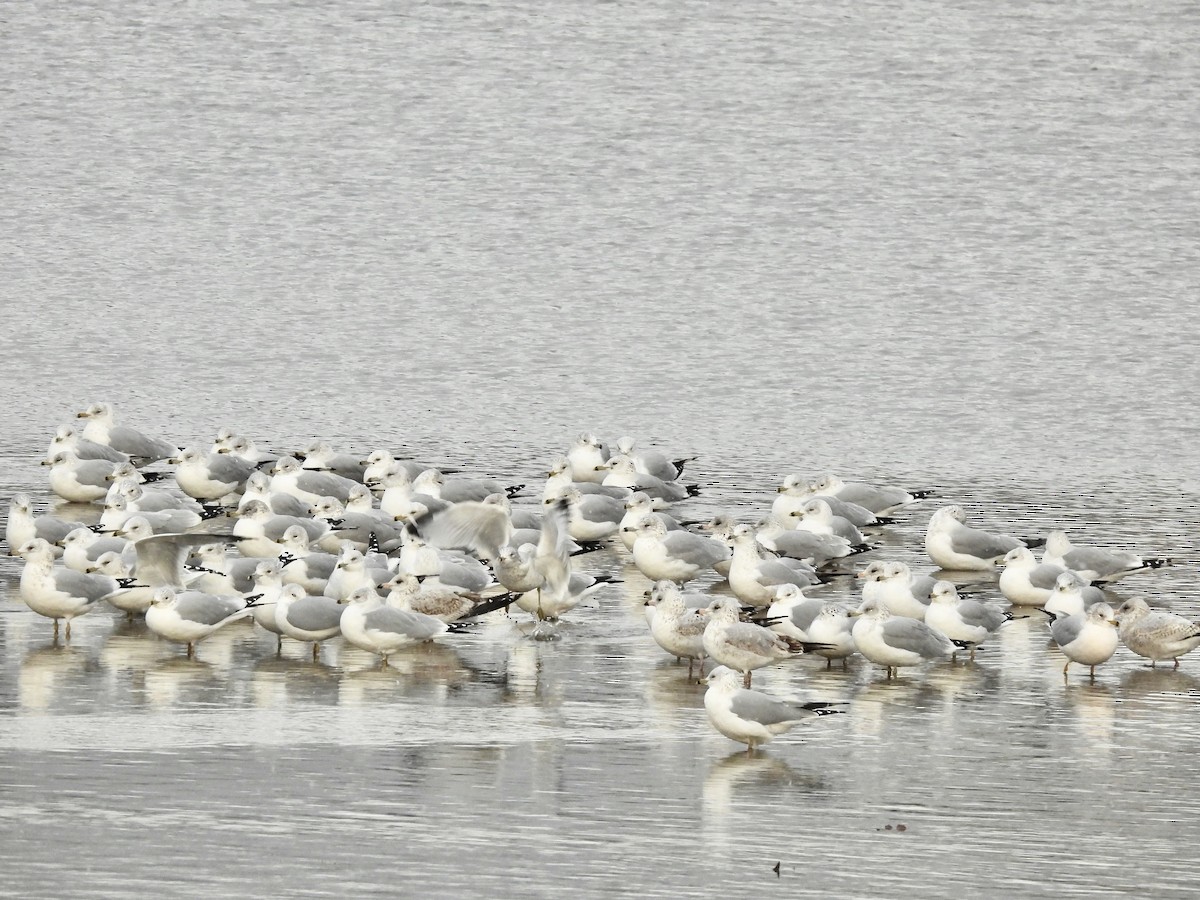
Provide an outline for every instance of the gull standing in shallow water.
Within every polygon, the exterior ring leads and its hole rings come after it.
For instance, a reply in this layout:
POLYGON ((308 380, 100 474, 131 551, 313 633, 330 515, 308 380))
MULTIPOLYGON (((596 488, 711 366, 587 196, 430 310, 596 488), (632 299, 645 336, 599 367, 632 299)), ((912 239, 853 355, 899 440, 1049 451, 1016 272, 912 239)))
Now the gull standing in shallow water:
POLYGON ((1012 614, 972 599, 959 596, 956 587, 949 581, 937 581, 930 594, 930 604, 925 615, 925 623, 953 640, 967 642, 970 648, 970 659, 974 659, 976 648, 982 643, 1005 622, 1012 619, 1012 614))
POLYGON ((853 626, 852 633, 858 650, 869 660, 887 668, 887 678, 892 678, 899 667, 918 665, 925 662, 950 657, 956 652, 956 644, 944 635, 919 620, 891 615, 885 605, 874 599, 864 601, 857 611, 859 617, 853 626))
POLYGON ((342 614, 340 625, 343 637, 354 646, 380 656, 384 667, 388 666, 388 657, 403 647, 433 639, 449 631, 449 625, 435 617, 390 606, 372 589, 363 587, 354 590, 344 602, 346 607, 342 614))
POLYGON ((721 664, 743 673, 745 687, 749 687, 753 670, 784 659, 791 659, 804 649, 795 642, 759 625, 740 621, 738 604, 731 598, 722 598, 713 602, 708 609, 708 622, 703 635, 704 653, 721 664))
POLYGON ((120 591, 123 586, 115 579, 104 575, 80 573, 72 569, 54 567, 55 557, 51 545, 43 539, 35 538, 18 548, 18 554, 26 560, 20 578, 20 597, 35 613, 53 619, 55 637, 59 629, 59 619, 66 619, 65 636, 69 641, 72 618, 88 613, 101 601, 107 599, 120 591))
POLYGON ((1109 660, 1118 646, 1117 620, 1113 618, 1114 612, 1108 603, 1096 603, 1086 613, 1054 617, 1050 627, 1052 637, 1067 658, 1063 671, 1066 677, 1071 661, 1090 666, 1090 675, 1094 679, 1095 667, 1109 660))
POLYGON ((739 685, 738 673, 725 666, 718 666, 708 675, 704 704, 711 723, 721 733, 730 739, 747 745, 747 753, 752 755, 758 746, 802 723, 810 723, 822 716, 841 712, 828 703, 795 703, 778 699, 760 691, 747 689, 739 685))
POLYGON ((651 636, 664 650, 679 659, 688 659, 688 681, 692 676, 694 665, 698 660, 703 671, 704 649, 704 635, 708 620, 702 612, 688 608, 678 585, 670 580, 658 580, 648 595, 647 604, 656 607, 650 622, 651 636))
POLYGON ((251 615, 253 607, 241 596, 211 594, 193 591, 177 591, 169 586, 156 590, 150 606, 146 611, 146 624, 149 629, 169 641, 187 644, 187 657, 194 656, 194 645, 226 625, 251 615))
POLYGON ((655 581, 664 579, 681 583, 695 579, 721 562, 730 559, 731 553, 729 547, 720 541, 684 530, 668 531, 666 524, 655 515, 645 515, 632 529, 636 535, 632 550, 635 566, 648 578, 655 581))
POLYGON ((1119 636, 1128 648, 1137 655, 1150 659, 1152 668, 1159 660, 1174 659, 1174 669, 1179 667, 1179 657, 1200 645, 1200 625, 1176 614, 1163 610, 1152 610, 1143 597, 1132 597, 1116 609, 1115 618, 1119 626, 1119 636))
POLYGON ((1090 580, 1113 581, 1132 573, 1169 565, 1171 560, 1163 558, 1145 558, 1132 552, 1107 550, 1100 548, 1073 545, 1064 530, 1056 530, 1048 533, 1042 559, 1044 563, 1059 565, 1082 574, 1090 580))

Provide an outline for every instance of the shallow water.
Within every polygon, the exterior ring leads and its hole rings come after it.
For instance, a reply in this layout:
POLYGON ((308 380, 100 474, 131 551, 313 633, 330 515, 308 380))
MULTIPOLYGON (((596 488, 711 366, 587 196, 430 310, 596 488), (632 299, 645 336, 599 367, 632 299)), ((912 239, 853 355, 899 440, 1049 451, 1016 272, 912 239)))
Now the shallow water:
MULTIPOLYGON (((110 400, 130 423, 193 445, 227 424, 280 449, 322 438, 363 453, 379 446, 538 487, 546 465, 584 428, 702 457, 688 472, 704 489, 686 513, 758 515, 785 473, 839 473, 932 488, 982 523, 1032 535, 1057 525, 1090 542, 1172 555, 1177 565, 1119 585, 1197 617, 1196 329, 1197 15, 1190 5, 914 3, 718 5, 661 0, 643 5, 433 3, 400 12, 384 4, 204 3, 14 8, 0 39, 7 78, 0 290, 7 318, 0 372, 12 400, 0 413, 0 494, 31 490, 40 510, 51 505, 39 460, 54 427, 94 400, 110 400)), ((516 614, 403 656, 388 670, 333 641, 320 658, 240 625, 201 644, 196 660, 105 611, 80 619, 67 646, 16 598, 16 560, 0 558, 0 779, 7 888, 19 895, 442 894, 957 896, 983 886, 1015 896, 1191 893, 1198 662, 1152 671, 1123 649, 1090 680, 1068 677, 1039 617, 1011 622, 974 663, 906 673, 892 684, 863 661, 829 671, 810 659, 759 671, 755 685, 778 694, 848 701, 848 713, 779 739, 753 760, 707 725, 701 693, 647 636, 639 604, 645 583, 617 551, 581 559, 580 566, 626 577, 542 642, 516 614)), ((929 568, 919 545, 934 500, 902 512, 873 554, 929 568)))

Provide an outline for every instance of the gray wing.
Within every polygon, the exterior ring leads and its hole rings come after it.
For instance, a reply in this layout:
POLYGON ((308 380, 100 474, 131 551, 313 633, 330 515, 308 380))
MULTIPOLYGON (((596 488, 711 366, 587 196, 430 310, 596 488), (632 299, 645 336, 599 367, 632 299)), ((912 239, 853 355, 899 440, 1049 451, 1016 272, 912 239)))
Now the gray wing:
POLYGON ((1029 573, 1029 581, 1035 587, 1047 590, 1053 590, 1056 584, 1057 577, 1064 571, 1063 567, 1045 563, 1035 566, 1029 573))
POLYGON ((302 470, 297 474, 296 485, 303 491, 321 496, 333 496, 343 503, 347 501, 350 491, 355 486, 356 482, 331 473, 317 470, 302 470))
POLYGON ((817 716, 814 712, 756 691, 741 689, 735 691, 731 699, 731 711, 740 718, 766 725, 770 725, 800 720, 817 716))
POLYGON ((1086 621, 1085 616, 1077 614, 1063 618, 1059 618, 1052 622, 1050 628, 1051 634, 1056 643, 1061 647, 1074 641, 1079 636, 1086 621))
POLYGON ((109 429, 109 443, 111 447, 132 457, 153 460, 163 459, 178 455, 179 449, 165 441, 147 436, 129 426, 115 425, 109 429))
POLYGON ((181 618, 207 625, 216 625, 233 615, 246 608, 245 601, 238 597, 192 592, 186 592, 178 596, 175 609, 181 618))
POLYGON ((788 583, 803 587, 810 586, 813 582, 813 578, 803 572, 799 572, 778 560, 764 560, 759 564, 757 581, 764 586, 770 586, 788 583))
POLYGON ((824 601, 809 598, 792 608, 790 615, 791 622, 799 629, 806 632, 820 612, 824 606, 824 601))
POLYGON ((365 626, 370 629, 404 635, 415 641, 422 641, 446 631, 446 624, 433 617, 388 606, 381 606, 367 612, 364 619, 365 626))
POLYGON ((335 599, 320 595, 307 595, 294 601, 287 610, 287 618, 293 627, 306 631, 315 632, 323 631, 339 625, 344 606, 335 599))
POLYGON ((764 656, 770 656, 783 646, 778 635, 763 627, 749 623, 737 622, 727 627, 725 634, 725 641, 735 647, 742 650, 764 656))
POLYGON ((101 575, 82 573, 69 569, 54 569, 54 582, 57 589, 67 593, 73 597, 85 598, 91 602, 95 602, 112 593, 118 589, 118 584, 114 579, 101 575))
POLYGON ((668 554, 672 557, 682 560, 690 564, 703 567, 710 566, 717 562, 730 558, 731 554, 729 547, 722 542, 686 531, 668 531, 661 541, 668 554))
POLYGON ((927 606, 930 602, 930 597, 933 587, 937 584, 937 579, 927 575, 914 576, 910 584, 910 591, 914 598, 927 606))
POLYGON ((442 549, 459 548, 493 557, 509 542, 513 532, 512 522, 506 510, 501 506, 479 502, 470 502, 453 506, 428 514, 417 521, 418 534, 429 543, 442 549))
POLYGON ((990 631, 996 630, 1006 619, 1004 613, 995 607, 972 600, 960 600, 958 607, 959 614, 965 624, 974 627, 982 627, 990 631))
POLYGON ((951 548, 955 553, 973 556, 984 559, 1004 556, 1011 550, 1024 545, 1017 539, 1003 535, 994 534, 960 525, 950 532, 951 548))
POLYGON ((223 483, 240 483, 246 481, 249 475, 256 467, 251 463, 228 454, 210 454, 207 460, 207 468, 211 480, 223 483))
POLYGON ((1146 616, 1133 626, 1141 638, 1157 642, 1181 641, 1200 635, 1200 626, 1181 616, 1175 614, 1158 611, 1146 616))
POLYGON ((82 460, 74 464, 73 470, 76 480, 83 484, 99 487, 106 487, 109 483, 109 476, 113 470, 112 463, 102 460, 82 460))
POLYGON ((598 494, 583 495, 578 505, 578 512, 581 517, 590 522, 608 522, 619 523, 624 517, 625 512, 623 503, 613 498, 598 494))
POLYGON ((935 658, 953 652, 954 646, 946 637, 918 620, 898 617, 891 617, 884 622, 882 632, 884 641, 891 647, 916 653, 926 658, 935 658))
POLYGON ((1144 564, 1141 558, 1133 554, 1109 551, 1098 548, 1075 547, 1063 557, 1064 565, 1073 570, 1095 572, 1100 577, 1120 571, 1139 568, 1144 564))

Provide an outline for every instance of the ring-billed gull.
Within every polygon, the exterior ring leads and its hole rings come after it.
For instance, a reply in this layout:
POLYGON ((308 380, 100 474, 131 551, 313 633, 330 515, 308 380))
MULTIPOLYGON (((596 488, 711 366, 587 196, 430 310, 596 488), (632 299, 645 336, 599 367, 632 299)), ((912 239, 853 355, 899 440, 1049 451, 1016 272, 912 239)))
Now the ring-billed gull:
POLYGON ((1175 669, 1179 666, 1179 657, 1200 645, 1200 624, 1168 611, 1151 609, 1143 597, 1133 597, 1126 601, 1116 610, 1115 617, 1119 625, 1119 635, 1124 644, 1134 653, 1149 659, 1153 667, 1160 660, 1173 659, 1175 669))
POLYGON ((194 591, 178 591, 170 587, 161 587, 155 591, 150 607, 146 611, 146 624, 149 629, 169 641, 186 644, 188 658, 194 655, 195 644, 230 623, 250 616, 253 608, 243 597, 210 594, 194 591))
POLYGON ((809 624, 807 630, 808 637, 814 646, 812 652, 827 659, 827 666, 831 666, 834 659, 842 659, 845 666, 845 660, 857 650, 852 631, 854 620, 846 607, 837 603, 827 602, 822 605, 820 612, 809 624))
POLYGON ((140 465, 177 456, 179 448, 164 440, 148 436, 141 432, 128 426, 117 424, 112 406, 106 403, 97 403, 78 413, 76 417, 88 420, 82 432, 83 437, 94 442, 107 445, 131 458, 140 465))
POLYGON ((820 583, 812 567, 800 561, 782 557, 767 556, 758 543, 752 526, 745 524, 734 525, 731 533, 732 549, 731 562, 727 577, 730 588, 740 601, 753 606, 768 606, 776 597, 776 588, 781 584, 794 584, 801 588, 820 583))
POLYGON ((679 659, 688 659, 688 680, 692 677, 694 664, 699 661, 702 672, 705 653, 703 638, 708 618, 700 611, 688 608, 679 586, 671 580, 658 580, 650 591, 646 602, 654 606, 655 610, 650 622, 651 636, 662 649, 679 659))
POLYGON ((886 607, 891 614, 923 621, 930 603, 930 596, 936 581, 932 576, 913 573, 907 564, 897 561, 874 562, 857 575, 866 580, 863 589, 864 600, 873 598, 886 607))
POLYGON ((314 503, 326 496, 333 496, 343 503, 348 499, 350 491, 357 482, 329 472, 304 469, 299 461, 293 457, 282 457, 276 461, 269 471, 272 476, 271 490, 290 494, 310 504, 314 503))
POLYGON ((820 499, 828 504, 833 514, 845 519, 856 527, 861 527, 885 524, 875 513, 865 507, 819 491, 802 476, 793 474, 786 477, 781 485, 777 489, 777 496, 772 504, 772 513, 780 518, 785 519, 798 513, 810 499, 820 499))
POLYGON ((626 456, 633 460, 636 470, 664 481, 678 481, 682 476, 685 465, 689 462, 695 461, 698 457, 684 457, 672 459, 659 451, 651 449, 637 450, 634 438, 624 435, 616 442, 616 448, 619 454, 626 456))
POLYGON ((852 634, 859 652, 870 661, 886 667, 888 678, 894 677, 899 667, 919 665, 926 662, 951 657, 956 651, 956 644, 944 635, 917 619, 895 616, 878 600, 866 600, 859 606, 857 619, 852 628, 852 634))
POLYGON ((50 467, 48 479, 51 490, 62 499, 69 502, 86 503, 104 499, 108 492, 114 473, 121 464, 99 459, 82 460, 71 450, 62 450, 45 460, 41 464, 50 467))
POLYGON ((699 486, 694 484, 685 485, 676 481, 667 481, 642 473, 637 470, 633 460, 626 456, 615 456, 600 466, 601 470, 605 472, 602 485, 621 487, 645 493, 653 500, 671 503, 695 496, 699 493, 699 486))
POLYGON ((414 575, 402 575, 381 586, 387 591, 386 602, 395 607, 434 616, 449 624, 470 618, 474 618, 509 606, 515 598, 508 592, 487 596, 441 584, 423 582, 414 575))
POLYGON ((675 518, 666 513, 655 511, 652 499, 642 492, 634 492, 623 501, 625 513, 620 522, 618 534, 628 550, 632 551, 638 536, 636 526, 645 516, 653 516, 663 523, 667 531, 683 531, 683 527, 675 518))
POLYGON ((99 534, 86 527, 81 526, 68 533, 62 542, 62 562, 66 567, 85 573, 103 553, 112 552, 119 554, 128 553, 130 564, 134 558, 131 543, 123 538, 99 534))
POLYGON ((100 459, 116 463, 131 461, 129 456, 106 445, 82 437, 81 433, 69 425, 61 425, 57 429, 48 447, 47 458, 62 450, 70 450, 81 459, 100 459))
POLYGON ((804 642, 812 640, 809 635, 808 629, 824 605, 825 601, 805 596, 801 588, 793 584, 784 584, 777 587, 775 600, 768 606, 763 617, 770 629, 789 638, 804 642))
POLYGON ((562 496, 573 488, 583 494, 602 494, 622 501, 633 493, 629 488, 612 485, 607 486, 598 481, 573 481, 571 466, 566 458, 562 457, 552 463, 548 471, 547 478, 543 488, 543 499, 553 500, 562 496))
POLYGON ((99 522, 101 532, 114 533, 125 528, 130 520, 136 518, 147 524, 154 533, 179 533, 198 525, 203 521, 202 515, 189 509, 177 508, 169 508, 156 511, 134 511, 123 497, 117 496, 107 500, 99 522))
POLYGON ((337 451, 326 441, 315 441, 296 456, 302 461, 302 467, 307 469, 330 472, 360 483, 364 482, 365 473, 369 463, 358 454, 353 454, 337 451))
POLYGON ((1044 610, 1049 613, 1056 613, 1064 615, 1081 614, 1092 605, 1106 600, 1105 595, 1100 588, 1087 584, 1078 574, 1069 570, 1063 570, 1056 579, 1055 584, 1043 606, 1044 610))
POLYGON ((969 646, 970 658, 974 659, 976 649, 982 643, 1005 622, 1012 619, 1012 614, 973 599, 961 596, 952 582, 938 580, 932 589, 924 620, 926 624, 953 640, 966 642, 969 646))
POLYGON ((11 500, 8 519, 6 524, 5 537, 9 547, 9 555, 15 555, 14 549, 36 538, 41 538, 51 545, 60 548, 69 534, 77 529, 86 527, 83 523, 48 514, 34 516, 32 500, 27 493, 16 493, 11 500))
POLYGON ((942 569, 950 571, 992 571, 997 563, 1011 550, 1028 545, 1026 541, 1009 535, 994 533, 965 525, 966 513, 960 505, 950 505, 937 510, 930 518, 925 540, 925 548, 932 561, 942 569))
POLYGON ((274 513, 281 515, 306 516, 311 506, 309 502, 290 494, 271 490, 271 475, 257 469, 249 475, 245 483, 243 492, 238 502, 238 512, 250 503, 256 501, 265 503, 274 513))
POLYGON ((813 483, 814 490, 820 494, 829 494, 846 501, 855 503, 866 508, 879 515, 888 513, 932 494, 928 491, 910 491, 892 486, 876 485, 864 482, 848 482, 833 474, 826 474, 813 483))
POLYGON ((346 544, 341 552, 326 584, 325 594, 344 601, 355 589, 366 588, 375 591, 394 576, 394 572, 389 568, 382 568, 372 563, 372 558, 346 544))
POLYGON ((254 464, 228 454, 208 453, 200 449, 190 447, 182 450, 179 455, 171 458, 170 462, 176 465, 174 473, 176 482, 181 490, 190 497, 202 501, 216 501, 241 491, 252 472, 257 471, 254 464))
POLYGON ((845 518, 835 515, 829 503, 818 497, 808 499, 799 509, 789 514, 796 523, 797 529, 807 530, 817 534, 834 535, 844 538, 852 545, 862 545, 866 541, 858 528, 845 518))
POLYGON ((784 556, 799 559, 810 559, 816 568, 835 560, 870 548, 866 545, 852 545, 844 538, 831 534, 819 534, 806 530, 790 529, 777 515, 769 514, 757 523, 755 531, 757 542, 767 549, 784 556))
POLYGON ((1171 561, 1165 558, 1150 558, 1126 551, 1114 551, 1101 548, 1074 545, 1062 529, 1048 532, 1042 558, 1044 563, 1059 565, 1077 572, 1092 581, 1113 581, 1132 573, 1169 565, 1171 561))
POLYGON ((748 689, 739 684, 738 673, 723 665, 714 669, 707 677, 708 688, 704 697, 705 708, 711 723, 720 733, 733 740, 747 745, 749 755, 762 744, 800 724, 814 721, 821 716, 841 712, 828 703, 797 703, 781 700, 760 691, 748 689))
POLYGON ((233 534, 239 538, 239 550, 246 556, 276 557, 287 549, 279 542, 288 527, 300 527, 304 529, 310 542, 318 540, 332 529, 329 522, 305 517, 284 516, 273 513, 267 505, 256 500, 242 508, 233 524, 233 534))
POLYGON ((1106 603, 1096 603, 1084 613, 1067 616, 1055 616, 1050 626, 1051 635, 1067 658, 1063 669, 1064 677, 1068 672, 1071 661, 1089 666, 1091 678, 1095 676, 1095 667, 1109 660, 1113 655, 1118 645, 1117 623, 1112 607, 1106 603))
POLYGON ((343 601, 345 607, 340 622, 343 637, 354 646, 380 656, 384 667, 388 666, 388 657, 399 649, 417 643, 431 640, 449 631, 449 626, 438 618, 411 611, 399 609, 387 604, 372 588, 360 587, 351 592, 343 601))
POLYGON ((623 501, 610 497, 594 494, 582 494, 576 489, 572 488, 559 497, 545 498, 542 503, 548 507, 565 500, 568 504, 568 529, 570 537, 579 542, 591 542, 607 540, 617 534, 625 512, 623 501))
POLYGON ((54 553, 49 543, 38 537, 19 547, 19 554, 25 561, 20 578, 19 596, 34 612, 53 620, 55 637, 59 630, 59 619, 65 620, 65 636, 69 641, 72 619, 90 612, 96 604, 123 589, 122 585, 112 578, 105 575, 81 573, 72 569, 56 567, 54 553))
POLYGON ((632 555, 635 565, 645 576, 653 581, 665 579, 679 583, 690 581, 710 570, 718 563, 729 559, 731 555, 729 547, 720 541, 684 530, 669 531, 665 523, 653 515, 645 515, 632 529, 635 533, 632 555))
POLYGON ((431 511, 409 519, 409 528, 430 544, 441 549, 460 549, 474 554, 484 561, 495 558, 501 548, 509 543, 514 529, 508 500, 503 493, 492 492, 482 500, 463 501, 439 510, 431 511))
POLYGON ((610 457, 608 446, 592 433, 585 433, 580 435, 567 451, 566 457, 570 467, 572 481, 602 483, 606 472, 602 467, 610 457))
POLYGON ((275 598, 274 611, 277 628, 283 635, 302 642, 313 642, 312 656, 315 661, 319 656, 321 642, 341 634, 341 618, 345 607, 334 598, 306 593, 303 588, 295 584, 288 584, 281 588, 275 598))
POLYGON ((1015 605, 1044 607, 1059 576, 1068 570, 1061 565, 1039 562, 1033 551, 1023 546, 1011 550, 1003 557, 998 586, 1002 594, 1015 605))
POLYGON ((705 654, 719 663, 743 673, 745 686, 750 687, 752 670, 801 654, 805 648, 799 643, 757 624, 740 621, 740 611, 737 602, 728 597, 715 600, 708 609, 708 622, 703 635, 703 646, 705 654))

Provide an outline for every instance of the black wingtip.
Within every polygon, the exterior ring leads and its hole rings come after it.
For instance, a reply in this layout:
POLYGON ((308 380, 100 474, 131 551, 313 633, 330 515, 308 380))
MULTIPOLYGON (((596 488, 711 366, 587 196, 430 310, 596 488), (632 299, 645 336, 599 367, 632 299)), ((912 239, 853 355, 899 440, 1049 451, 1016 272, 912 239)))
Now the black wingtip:
POLYGON ((224 515, 226 511, 224 507, 208 505, 202 505, 200 512, 202 520, 209 520, 224 515))
POLYGON ((700 495, 700 484, 690 484, 685 486, 688 497, 694 497, 700 495))
POLYGON ((1030 538, 1020 538, 1021 542, 1029 549, 1035 549, 1043 547, 1046 542, 1046 537, 1032 537, 1030 538))
POLYGON ((159 472, 149 472, 142 470, 138 470, 143 482, 147 483, 151 483, 159 481, 168 477, 171 473, 159 472))
POLYGON ((933 489, 914 489, 907 492, 915 499, 927 499, 936 496, 936 491, 933 489))
POLYGON ((510 499, 516 498, 527 485, 519 484, 505 487, 504 491, 507 497, 510 499))

